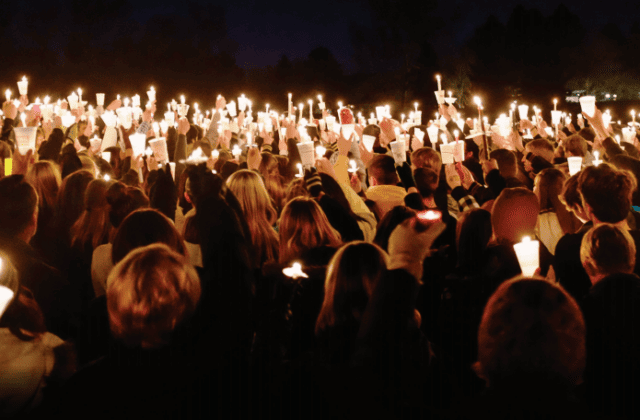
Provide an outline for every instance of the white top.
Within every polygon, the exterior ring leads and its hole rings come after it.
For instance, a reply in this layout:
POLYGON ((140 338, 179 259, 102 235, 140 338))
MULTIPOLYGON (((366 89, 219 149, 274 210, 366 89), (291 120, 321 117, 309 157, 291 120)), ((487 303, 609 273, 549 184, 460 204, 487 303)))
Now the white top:
POLYGON ((53 370, 55 359, 53 348, 63 344, 63 340, 48 332, 31 341, 22 341, 11 333, 8 328, 0 328, 0 418, 4 418, 14 414, 26 412, 38 406, 42 399, 42 391, 46 384, 46 380, 53 370))
POLYGON ((535 231, 537 236, 547 248, 551 254, 555 255, 555 248, 558 242, 564 233, 556 213, 550 211, 548 212, 540 213, 538 217, 535 231))

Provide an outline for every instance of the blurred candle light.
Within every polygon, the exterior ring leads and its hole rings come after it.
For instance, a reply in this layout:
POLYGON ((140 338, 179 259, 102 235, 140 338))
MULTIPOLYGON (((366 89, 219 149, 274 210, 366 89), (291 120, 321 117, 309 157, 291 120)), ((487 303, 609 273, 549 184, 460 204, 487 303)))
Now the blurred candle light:
POLYGON ((539 241, 532 241, 529 236, 524 236, 521 242, 513 246, 516 253, 521 269, 523 276, 532 277, 539 266, 539 241))
POLYGON ((283 274, 284 274, 288 277, 295 279, 297 279, 301 277, 306 278, 308 278, 308 275, 302 271, 302 267, 300 263, 296 262, 294 262, 291 267, 284 268, 283 270, 283 274))

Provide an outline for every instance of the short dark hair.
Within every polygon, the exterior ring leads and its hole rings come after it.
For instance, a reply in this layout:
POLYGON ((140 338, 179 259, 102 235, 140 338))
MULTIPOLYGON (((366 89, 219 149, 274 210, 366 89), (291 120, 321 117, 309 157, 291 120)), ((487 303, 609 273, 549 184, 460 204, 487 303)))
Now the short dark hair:
POLYGON ((604 162, 598 166, 590 166, 584 169, 580 175, 579 182, 579 190, 584 204, 588 204, 596 218, 601 222, 610 223, 617 223, 625 219, 628 215, 632 201, 632 195, 637 187, 637 182, 634 175, 629 171, 617 169, 604 162))
POLYGON ((517 170, 518 166, 517 157, 515 153, 509 150, 505 149, 497 149, 490 152, 490 158, 496 160, 498 164, 499 171, 503 177, 515 177, 517 174, 517 170))
POLYGON ((38 204, 38 197, 36 191, 33 186, 26 181, 23 175, 11 175, 0 180, 0 235, 8 238, 14 237, 24 231, 30 223, 38 204))
POLYGON ((395 161, 390 155, 376 155, 371 160, 368 167, 369 175, 376 179, 379 184, 384 185, 394 185, 398 183, 399 179, 395 167, 395 161))
POLYGON ((573 156, 578 156, 585 157, 588 149, 586 140, 582 136, 575 134, 565 139, 563 143, 566 152, 570 152, 573 156))

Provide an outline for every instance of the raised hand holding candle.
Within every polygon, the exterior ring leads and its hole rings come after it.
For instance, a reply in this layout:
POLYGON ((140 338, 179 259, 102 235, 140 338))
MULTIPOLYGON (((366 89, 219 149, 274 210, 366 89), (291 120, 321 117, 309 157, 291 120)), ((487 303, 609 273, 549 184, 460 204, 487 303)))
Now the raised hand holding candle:
POLYGON ((539 266, 539 241, 532 241, 529 236, 525 236, 520 243, 514 245, 514 248, 523 276, 532 277, 539 266))
POLYGON ((21 96, 23 95, 27 95, 28 89, 28 82, 26 78, 26 76, 23 76, 22 80, 18 82, 19 92, 21 96))

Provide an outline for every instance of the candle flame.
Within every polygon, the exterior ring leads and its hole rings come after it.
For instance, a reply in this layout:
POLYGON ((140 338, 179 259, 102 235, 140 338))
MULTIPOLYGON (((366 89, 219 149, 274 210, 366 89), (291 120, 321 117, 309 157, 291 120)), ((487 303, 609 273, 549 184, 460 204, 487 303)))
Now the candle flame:
POLYGON ((482 103, 480 98, 477 96, 475 96, 474 99, 474 103, 479 107, 480 107, 482 103))
POLYGON ((528 236, 524 236, 522 239, 522 243, 531 242, 531 238, 528 236))
POLYGON ((27 80, 26 76, 23 76, 22 81, 24 82, 28 81, 27 80))

